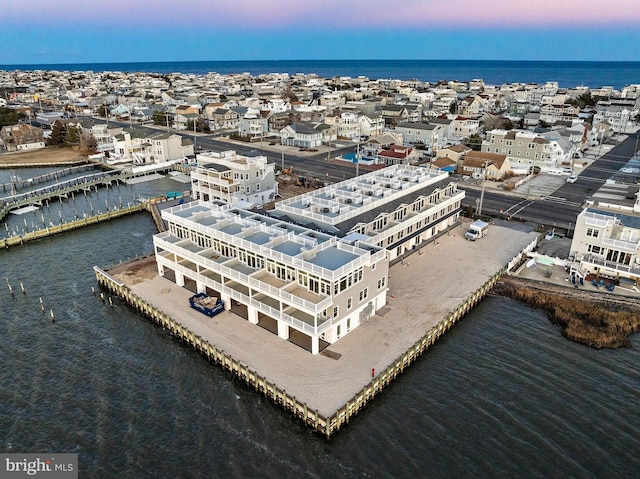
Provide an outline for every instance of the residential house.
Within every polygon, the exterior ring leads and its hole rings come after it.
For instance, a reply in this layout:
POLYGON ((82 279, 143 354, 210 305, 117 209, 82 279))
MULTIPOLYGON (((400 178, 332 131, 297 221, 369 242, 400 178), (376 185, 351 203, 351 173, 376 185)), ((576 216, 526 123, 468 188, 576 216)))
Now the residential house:
POLYGON ((360 145, 360 147, 362 158, 374 163, 378 163, 378 152, 390 149, 392 145, 398 144, 402 144, 402 135, 394 132, 385 132, 377 137, 368 139, 365 143, 360 145))
POLYGON ((540 108, 540 115, 539 119, 549 124, 553 124, 560 121, 570 121, 576 118, 581 110, 577 107, 569 104, 562 104, 558 105, 554 104, 543 104, 540 108))
POLYGON ((386 127, 395 127, 397 124, 407 122, 409 117, 408 112, 406 107, 402 105, 381 105, 381 114, 384 119, 386 127))
POLYGON ((635 204, 631 207, 620 207, 620 205, 600 205, 583 209, 577 217, 570 249, 570 256, 576 260, 571 269, 571 274, 584 278, 591 274, 599 285, 605 282, 615 285, 624 285, 630 289, 640 289, 640 196, 636 197, 635 204))
POLYGON ((152 145, 146 138, 147 135, 137 130, 125 130, 121 133, 113 136, 113 148, 112 161, 118 160, 123 161, 129 161, 138 164, 146 164, 153 163, 152 156, 152 145))
POLYGON ((258 138, 262 138, 268 134, 268 118, 260 113, 256 114, 252 113, 247 113, 239 119, 238 133, 243 137, 258 138))
POLYGON ((443 135, 444 129, 441 125, 432 123, 412 123, 409 122, 397 124, 394 132, 402 134, 403 144, 407 145, 422 144, 430 152, 443 147, 445 143, 443 135))
POLYGON ((232 109, 223 107, 219 107, 213 110, 209 123, 210 130, 234 130, 238 128, 239 124, 239 120, 238 113, 232 109))
POLYGON ((273 201, 278 191, 278 185, 275 175, 275 163, 269 163, 265 156, 257 156, 253 157, 240 155, 233 151, 226 151, 222 152, 213 152, 199 153, 196 158, 198 165, 192 173, 192 194, 195 199, 211 202, 220 201, 230 204, 241 205, 248 208, 261 207, 266 203, 273 201))
POLYGON ((630 120, 632 116, 632 109, 624 105, 617 105, 603 102, 599 102, 596 106, 596 112, 593 119, 594 124, 600 122, 607 121, 611 126, 614 132, 619 132, 617 133, 625 132, 630 124, 630 120))
POLYGON ((496 181, 502 180, 511 170, 510 162, 507 156, 503 154, 480 152, 472 150, 464 154, 462 160, 462 168, 460 173, 466 176, 470 176, 474 178, 483 178, 496 181))
POLYGON ((270 132, 279 132, 291 123, 291 118, 289 112, 282 112, 278 113, 274 113, 269 117, 268 122, 268 127, 270 132))
POLYGON ((44 137, 44 133, 42 129, 35 126, 23 124, 3 126, 0 132, 0 138, 6 150, 10 152, 22 151, 38 149, 45 147, 44 137))
POLYGON ((423 105, 420 103, 411 102, 407 102, 402 105, 405 109, 407 114, 407 122, 417 123, 421 122, 423 118, 423 105))
POLYGON ((532 166, 538 166, 542 168, 555 168, 563 164, 569 164, 574 154, 577 150, 576 146, 563 139, 557 133, 548 135, 549 139, 540 134, 522 130, 502 130, 496 129, 487 133, 486 138, 482 143, 482 151, 507 155, 511 160, 512 168, 528 168, 532 166))
POLYGON ((177 160, 182 160, 194 156, 194 145, 192 140, 177 134, 163 133, 157 133, 146 138, 151 145, 151 152, 149 158, 151 162, 158 163, 177 160))
POLYGON ((356 112, 342 112, 338 120, 337 126, 338 138, 341 139, 345 139, 357 142, 362 135, 361 131, 359 118, 360 114, 356 112))
POLYGON ((452 120, 453 138, 459 141, 472 135, 480 133, 480 120, 478 117, 456 116, 452 120))
POLYGON ((418 161, 420 157, 418 150, 411 146, 397 145, 392 145, 390 148, 380 151, 377 156, 377 162, 386 166, 399 165, 410 165, 418 161))
POLYGON ((179 131, 194 130, 197 123, 201 116, 197 113, 177 113, 174 117, 174 128, 179 131))
POLYGON ((122 127, 110 127, 106 124, 96 124, 91 127, 91 133, 97 144, 97 151, 102 152, 114 152, 114 137, 122 133, 123 129, 122 127))
POLYGON ((449 145, 459 143, 460 139, 459 141, 454 133, 453 120, 444 116, 440 116, 429 119, 429 123, 441 126, 442 127, 441 134, 441 144, 449 145))
POLYGON ((280 131, 280 136, 282 144, 304 148, 316 148, 322 144, 322 131, 313 127, 312 125, 305 123, 296 123, 287 126, 280 131))
POLYGON ((455 170, 462 170, 462 163, 464 155, 472 151, 472 148, 463 144, 458 144, 439 149, 436 152, 436 160, 442 158, 446 158, 454 162, 455 162, 456 166, 455 170))
POLYGON ((374 138, 382 134, 384 130, 385 124, 384 119, 381 114, 377 113, 371 113, 367 114, 363 113, 358 117, 360 135, 369 138, 374 138))
POLYGON ((451 173, 458 171, 458 166, 456 161, 447 157, 438 157, 429 164, 430 167, 437 170, 446 172, 451 173))

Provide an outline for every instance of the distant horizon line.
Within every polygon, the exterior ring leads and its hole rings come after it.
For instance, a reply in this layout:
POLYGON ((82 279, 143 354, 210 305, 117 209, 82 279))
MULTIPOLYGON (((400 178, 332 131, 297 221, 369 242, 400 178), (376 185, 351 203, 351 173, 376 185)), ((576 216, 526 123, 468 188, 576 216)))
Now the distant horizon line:
POLYGON ((234 63, 285 62, 444 62, 497 63, 599 63, 607 64, 608 63, 640 63, 640 60, 542 60, 486 59, 245 59, 237 60, 146 60, 138 61, 134 60, 88 61, 67 62, 63 63, 54 62, 46 63, 42 62, 34 63, 0 63, 0 67, 9 66, 13 67, 28 66, 38 66, 93 65, 124 64, 147 64, 170 63, 234 63))

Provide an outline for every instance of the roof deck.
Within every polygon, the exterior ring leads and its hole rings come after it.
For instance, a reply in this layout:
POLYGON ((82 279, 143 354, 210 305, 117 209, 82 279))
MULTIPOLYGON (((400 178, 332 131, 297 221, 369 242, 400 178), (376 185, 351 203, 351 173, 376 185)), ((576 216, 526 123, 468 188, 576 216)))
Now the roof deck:
POLYGON ((317 224, 334 226, 418 190, 447 178, 449 173, 434 170, 427 168, 402 165, 396 165, 376 171, 279 202, 274 209, 277 213, 289 215, 293 217, 304 218, 317 224))
MULTIPOLYGON (((271 217, 239 209, 231 205, 214 205, 206 202, 198 201, 175 206, 162 212, 164 220, 210 238, 217 238, 230 245, 254 252, 265 258, 270 258, 293 267, 307 270, 327 279, 333 279, 355 268, 378 261, 383 258, 385 253, 383 249, 355 246, 333 236, 271 217)), ((164 234, 162 239, 205 257, 215 253, 213 249, 203 249, 189 239, 178 239, 169 234, 164 234)))

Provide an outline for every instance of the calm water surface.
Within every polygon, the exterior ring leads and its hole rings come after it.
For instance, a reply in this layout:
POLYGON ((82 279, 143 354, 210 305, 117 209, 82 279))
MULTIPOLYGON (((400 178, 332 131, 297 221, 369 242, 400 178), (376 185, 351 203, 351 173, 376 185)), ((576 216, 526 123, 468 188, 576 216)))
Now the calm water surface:
MULTIPOLYGON (((81 477, 106 478, 315 477, 319 478, 508 477, 638 477, 640 441, 640 359, 638 337, 633 337, 633 349, 597 351, 566 341, 541 313, 502 297, 488 297, 329 443, 185 347, 117 300, 112 308, 90 292, 96 285, 92 265, 106 266, 151 251, 155 228, 149 215, 139 214, 0 252, 0 450, 20 452, 79 452, 81 477), (12 299, 4 278, 8 278, 16 294, 12 299), (40 312, 39 297, 47 308, 44 316, 40 312), (19 293, 22 280, 27 294, 19 293), (51 309, 57 322, 49 321, 51 309)), ((167 179, 121 188, 131 198, 179 189, 176 182, 167 179)), ((9 217, 12 228, 20 224, 21 217, 9 217)), ((100 190, 94 197, 106 198, 107 190, 100 190)), ((68 211, 72 202, 66 202, 61 209, 68 211)))

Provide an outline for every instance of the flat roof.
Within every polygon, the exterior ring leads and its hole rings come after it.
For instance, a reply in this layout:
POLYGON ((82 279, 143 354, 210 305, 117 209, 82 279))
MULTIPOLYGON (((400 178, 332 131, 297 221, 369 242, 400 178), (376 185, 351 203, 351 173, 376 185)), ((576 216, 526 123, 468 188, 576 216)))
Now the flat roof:
MULTIPOLYGON (((234 205, 214 204, 199 200, 172 207, 162 211, 163 220, 176 223, 195 230, 213 238, 219 238, 230 244, 256 252, 266 258, 271 257, 279 261, 313 271, 322 276, 333 278, 352 269, 384 258, 385 253, 383 249, 376 247, 353 245, 332 235, 255 212, 241 209, 234 205)), ((173 237, 168 232, 157 235, 162 239, 171 242, 173 237)), ((190 241, 188 238, 180 241, 190 241)))
POLYGON ((345 228, 338 226, 376 209, 389 210, 390 204, 416 194, 423 194, 430 186, 443 187, 451 181, 447 172, 428 168, 405 165, 394 165, 301 195, 278 202, 271 214, 275 217, 286 215, 302 222, 314 223, 335 234, 345 228))

